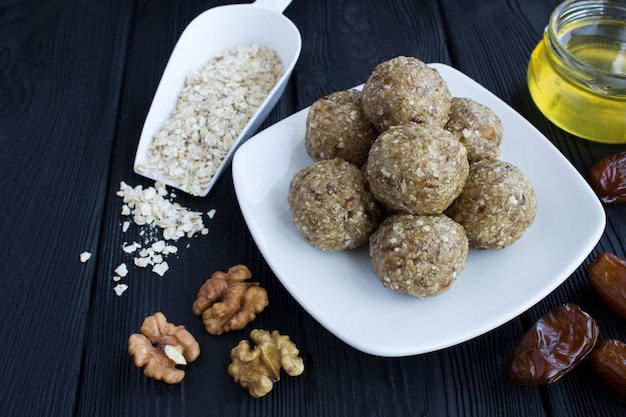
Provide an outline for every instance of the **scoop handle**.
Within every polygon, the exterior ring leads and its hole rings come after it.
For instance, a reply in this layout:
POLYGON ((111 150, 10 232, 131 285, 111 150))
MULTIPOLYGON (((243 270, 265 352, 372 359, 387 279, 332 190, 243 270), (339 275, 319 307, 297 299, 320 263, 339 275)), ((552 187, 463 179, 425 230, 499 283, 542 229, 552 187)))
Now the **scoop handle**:
POLYGON ((252 4, 253 6, 265 9, 277 13, 282 14, 285 9, 291 4, 292 0, 255 0, 252 4))

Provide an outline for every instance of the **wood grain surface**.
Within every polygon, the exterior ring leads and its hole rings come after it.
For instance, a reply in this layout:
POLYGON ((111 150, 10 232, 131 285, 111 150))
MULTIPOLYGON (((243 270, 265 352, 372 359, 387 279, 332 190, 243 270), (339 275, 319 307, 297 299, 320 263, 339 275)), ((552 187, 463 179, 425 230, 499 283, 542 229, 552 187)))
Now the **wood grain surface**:
MULTIPOLYGON (((163 278, 146 269, 130 268, 127 291, 118 298, 114 293, 114 269, 123 262, 132 265, 132 256, 121 251, 122 244, 144 238, 137 224, 122 232, 122 201, 116 194, 121 182, 149 187, 154 183, 133 173, 132 166, 141 128, 166 62, 182 30, 198 13, 217 5, 233 3, 207 0, 147 1, 0 0, 0 210, 2 227, 0 277, 0 340, 4 341, 0 363, 0 414, 8 416, 383 416, 626 416, 626 409, 600 389, 587 365, 583 365, 553 385, 523 388, 509 383, 505 372, 507 359, 526 329, 547 311, 564 302, 575 302, 597 319, 603 336, 626 340, 625 323, 608 309, 586 283, 585 268, 602 250, 626 256, 625 205, 606 207, 607 228, 599 244, 580 267, 558 289, 521 316, 473 340, 441 351, 403 358, 384 358, 362 353, 340 341, 304 311, 279 282, 258 251, 239 210, 229 169, 206 198, 196 198, 177 191, 176 202, 204 214, 215 208, 215 217, 203 216, 210 233, 178 241, 179 253, 168 258, 170 269, 163 278), (199 287, 213 272, 240 263, 246 264, 269 294, 270 305, 247 329, 218 336, 208 335, 190 308, 199 287), (266 397, 253 399, 227 375, 230 350, 254 328, 276 329, 296 342, 307 367, 300 377, 283 377, 266 397), (129 334, 138 332, 144 317, 161 310, 172 323, 182 324, 199 340, 202 356, 187 368, 185 379, 174 387, 145 377, 126 352, 129 334), (83 250, 94 254, 87 263, 78 261, 83 250)), ((624 149, 623 145, 604 145, 581 140, 554 127, 535 107, 526 89, 526 65, 557 0, 296 0, 284 11, 302 33, 302 54, 283 97, 262 126, 261 130, 306 107, 325 94, 362 84, 376 64, 399 54, 451 65, 478 81, 517 110, 546 135, 582 175, 600 158, 624 149)))

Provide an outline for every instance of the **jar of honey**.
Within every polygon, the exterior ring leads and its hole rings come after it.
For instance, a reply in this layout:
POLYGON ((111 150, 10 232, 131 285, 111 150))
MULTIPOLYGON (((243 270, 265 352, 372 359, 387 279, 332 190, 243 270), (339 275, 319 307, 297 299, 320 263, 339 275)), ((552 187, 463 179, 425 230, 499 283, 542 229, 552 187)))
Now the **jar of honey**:
POLYGON ((583 0, 568 0, 555 7, 541 41, 532 53, 528 67, 527 78, 530 93, 537 106, 548 119, 564 130, 579 137, 603 143, 626 143, 626 3, 617 1, 583 0))

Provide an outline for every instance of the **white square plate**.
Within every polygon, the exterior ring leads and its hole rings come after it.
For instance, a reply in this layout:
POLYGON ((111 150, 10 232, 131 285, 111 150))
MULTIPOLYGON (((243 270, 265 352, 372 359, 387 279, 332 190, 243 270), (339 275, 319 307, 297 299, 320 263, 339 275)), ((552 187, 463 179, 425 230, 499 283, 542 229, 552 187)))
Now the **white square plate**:
POLYGON ((372 270, 367 248, 341 252, 327 252, 311 247, 292 224, 287 198, 289 183, 294 173, 313 162, 304 149, 305 123, 308 109, 304 109, 254 136, 236 152, 232 166, 235 189, 243 215, 254 239, 269 265, 288 291, 321 324, 343 341, 357 349, 375 355, 393 357, 425 353, 454 345, 481 335, 514 318, 541 300, 567 279, 585 259, 601 237, 605 224, 604 208, 585 180, 557 149, 533 126, 499 98, 459 71, 442 64, 431 64, 447 82, 453 96, 471 98, 490 107, 501 119, 504 126, 504 136, 500 159, 513 163, 525 173, 535 187, 538 207, 535 221, 522 237, 511 246, 502 250, 485 251, 470 250, 466 267, 448 292, 432 298, 419 299, 384 288, 372 270))

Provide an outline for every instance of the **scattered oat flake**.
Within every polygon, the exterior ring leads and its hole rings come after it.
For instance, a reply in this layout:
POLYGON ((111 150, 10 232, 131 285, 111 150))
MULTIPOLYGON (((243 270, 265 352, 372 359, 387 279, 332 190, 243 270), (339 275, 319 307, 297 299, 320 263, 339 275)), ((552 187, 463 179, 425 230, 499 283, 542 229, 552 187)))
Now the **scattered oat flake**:
POLYGON ((120 296, 128 289, 128 285, 126 284, 117 284, 114 288, 113 287, 114 291, 118 297, 120 296))
POLYGON ((80 254, 80 262, 84 263, 88 261, 91 257, 91 253, 86 251, 80 254))
POLYGON ((163 256, 160 254, 153 253, 150 258, 152 264, 159 264, 163 262, 163 256))
POLYGON ((139 243, 135 242, 134 242, 131 244, 122 245, 122 249, 125 253, 129 253, 129 254, 134 252, 138 249, 142 247, 141 246, 139 243))
MULTIPOLYGON (((121 246, 124 253, 135 254, 133 261, 134 266, 142 268, 152 267, 152 271, 161 276, 169 270, 169 266, 165 259, 168 255, 178 253, 178 247, 167 241, 176 241, 182 237, 192 237, 198 234, 205 235, 209 232, 203 222, 201 212, 192 211, 171 200, 175 195, 168 192, 164 183, 156 182, 154 187, 144 187, 140 185, 133 187, 122 181, 116 195, 123 199, 122 213, 131 218, 122 225, 124 231, 129 229, 131 221, 140 226, 139 235, 143 244, 136 242, 129 243, 125 241, 121 246)), ((113 279, 116 283, 128 275, 128 267, 123 263, 116 268, 113 279)), ((123 292, 127 289, 122 286, 119 291, 123 292)))
POLYGON ((213 219, 216 213, 216 209, 212 209, 208 211, 207 214, 210 219, 213 219))
POLYGON ((152 250, 159 253, 163 252, 166 246, 165 242, 162 240, 156 242, 151 245, 152 250))
POLYGON ((118 276, 122 277, 126 277, 128 273, 128 269, 126 264, 125 263, 121 263, 114 271, 118 276))
POLYGON ((167 245, 164 250, 163 253, 166 254, 173 254, 178 252, 178 247, 173 245, 167 245))
POLYGON ((129 228, 130 226, 130 222, 128 221, 124 221, 122 225, 122 232, 126 232, 129 228))
POLYGON ((144 188, 140 185, 132 187, 122 181, 120 185, 120 189, 124 203, 129 207, 133 221, 140 226, 146 225, 155 226, 163 230, 163 239, 168 240, 177 240, 182 237, 192 237, 198 233, 205 234, 206 227, 203 222, 201 212, 192 211, 163 197, 167 195, 165 184, 156 181, 155 187, 148 187, 144 188))
POLYGON ((135 257, 133 260, 135 266, 142 268, 146 268, 149 264, 150 260, 148 257, 135 257))
POLYGON ((164 276, 165 272, 166 273, 169 268, 168 262, 164 261, 160 263, 153 266, 152 271, 156 273, 161 276, 164 276))

